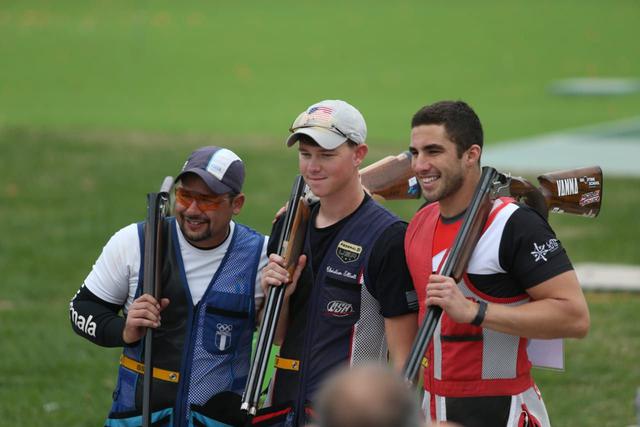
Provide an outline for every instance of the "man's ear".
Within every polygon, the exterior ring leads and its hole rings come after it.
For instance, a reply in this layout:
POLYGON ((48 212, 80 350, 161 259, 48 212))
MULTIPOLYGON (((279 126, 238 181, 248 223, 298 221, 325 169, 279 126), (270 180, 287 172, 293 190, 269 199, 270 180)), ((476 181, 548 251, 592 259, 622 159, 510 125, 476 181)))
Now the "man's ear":
POLYGON ((475 144, 468 148, 464 154, 466 162, 470 165, 479 164, 480 159, 482 151, 482 149, 479 145, 475 144))
POLYGON ((367 145, 363 143, 364 144, 359 144, 355 147, 354 154, 354 162, 355 166, 359 167, 361 163, 362 163, 368 152, 368 147, 367 145))
POLYGON ((233 214, 235 215, 239 214, 243 206, 245 201, 245 197, 244 193, 238 193, 240 194, 236 195, 232 201, 233 214))

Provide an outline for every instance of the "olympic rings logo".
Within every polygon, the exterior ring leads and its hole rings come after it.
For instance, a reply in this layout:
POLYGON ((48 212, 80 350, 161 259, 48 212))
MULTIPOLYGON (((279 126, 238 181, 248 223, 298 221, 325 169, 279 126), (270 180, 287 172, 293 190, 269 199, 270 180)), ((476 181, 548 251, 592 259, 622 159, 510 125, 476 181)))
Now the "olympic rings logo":
POLYGON ((231 334, 233 327, 234 326, 230 324, 226 324, 218 323, 216 326, 217 330, 222 334, 228 335, 231 334))

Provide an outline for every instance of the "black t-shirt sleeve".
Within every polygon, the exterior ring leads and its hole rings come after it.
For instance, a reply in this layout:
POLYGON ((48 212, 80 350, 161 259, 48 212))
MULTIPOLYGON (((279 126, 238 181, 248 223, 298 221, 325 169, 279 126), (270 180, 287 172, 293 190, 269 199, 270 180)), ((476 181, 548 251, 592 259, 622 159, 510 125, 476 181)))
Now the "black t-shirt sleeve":
POLYGON ((532 209, 526 206, 520 206, 511 216, 505 226, 500 246, 500 264, 524 289, 528 289, 562 273, 573 269, 572 265, 565 250, 547 221, 532 209))
POLYGON ((272 226, 267 246, 267 256, 274 253, 277 253, 280 235, 284 226, 284 215, 281 215, 272 226))
POLYGON ((101 346, 110 347, 117 347, 125 345, 122 337, 122 333, 125 323, 124 317, 118 315, 122 307, 118 305, 106 302, 98 297, 90 291, 83 285, 70 303, 70 318, 72 329, 79 335, 101 346))
POLYGON ((406 262, 404 250, 404 238, 407 227, 406 222, 397 222, 385 230, 376 241, 372 249, 368 264, 368 280, 365 285, 379 303, 381 307, 381 314, 385 317, 393 317, 417 311, 417 304, 412 303, 415 299, 415 291, 412 284, 411 277, 406 262))

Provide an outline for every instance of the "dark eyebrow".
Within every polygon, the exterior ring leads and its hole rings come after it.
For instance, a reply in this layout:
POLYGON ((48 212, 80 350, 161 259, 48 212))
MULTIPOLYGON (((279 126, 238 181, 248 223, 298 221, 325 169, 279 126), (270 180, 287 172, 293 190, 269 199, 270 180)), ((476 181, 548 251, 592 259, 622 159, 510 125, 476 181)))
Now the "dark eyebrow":
POLYGON ((433 144, 429 144, 425 146, 421 147, 421 150, 426 151, 428 150, 439 149, 441 150, 445 148, 440 144, 434 143, 433 144))

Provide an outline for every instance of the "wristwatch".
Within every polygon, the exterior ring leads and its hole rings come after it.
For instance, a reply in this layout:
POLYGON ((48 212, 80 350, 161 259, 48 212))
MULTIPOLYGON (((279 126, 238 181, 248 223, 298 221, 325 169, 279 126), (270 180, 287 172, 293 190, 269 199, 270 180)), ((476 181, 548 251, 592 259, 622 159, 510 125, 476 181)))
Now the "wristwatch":
POLYGON ((487 307, 488 306, 487 302, 483 301, 479 301, 478 304, 479 305, 477 313, 475 317, 470 323, 475 326, 480 326, 483 322, 485 318, 487 307))

